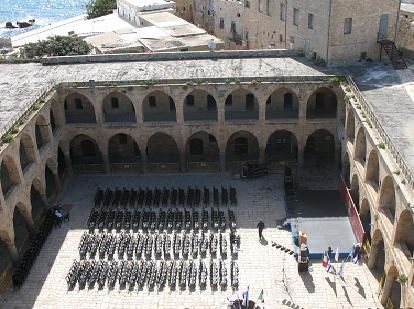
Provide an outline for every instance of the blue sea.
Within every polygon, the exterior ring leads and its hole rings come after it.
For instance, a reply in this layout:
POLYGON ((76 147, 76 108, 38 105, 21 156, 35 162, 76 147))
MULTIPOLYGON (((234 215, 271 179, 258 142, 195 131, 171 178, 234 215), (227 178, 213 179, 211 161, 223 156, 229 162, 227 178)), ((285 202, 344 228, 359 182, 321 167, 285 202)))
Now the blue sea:
POLYGON ((84 14, 86 10, 84 7, 85 0, 0 0, 0 37, 10 37, 35 29, 57 22, 84 14), (10 21, 17 27, 17 21, 27 21, 31 19, 35 19, 35 25, 31 27, 23 29, 18 28, 14 29, 9 29, 5 28, 6 22, 10 21))

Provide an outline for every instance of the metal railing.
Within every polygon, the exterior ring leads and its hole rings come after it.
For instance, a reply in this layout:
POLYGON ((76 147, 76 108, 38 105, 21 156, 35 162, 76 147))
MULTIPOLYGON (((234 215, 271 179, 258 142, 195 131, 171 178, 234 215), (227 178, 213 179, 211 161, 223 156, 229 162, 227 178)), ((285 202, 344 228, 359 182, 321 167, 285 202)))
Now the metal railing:
POLYGON ((176 163, 150 163, 148 164, 149 172, 153 173, 178 172, 179 170, 178 164, 176 163))
POLYGON ((383 127, 380 121, 376 116, 372 110, 371 106, 367 100, 366 101, 361 92, 356 84, 348 74, 346 76, 347 81, 357 98, 359 103, 364 111, 366 112, 367 116, 370 120, 373 127, 377 130, 383 141, 389 150, 393 158, 400 168, 410 186, 414 189, 413 177, 413 173, 398 150, 391 138, 386 132, 383 127))
POLYGON ((112 162, 111 167, 112 172, 135 172, 135 173, 144 171, 143 170, 142 165, 141 163, 113 163, 112 162))
POLYGON ((218 172, 219 170, 219 163, 217 162, 188 162, 187 165, 187 171, 192 172, 198 172, 202 171, 209 172, 218 172))
POLYGON ((75 164, 74 167, 74 171, 77 173, 104 173, 105 171, 103 165, 104 164, 75 164))

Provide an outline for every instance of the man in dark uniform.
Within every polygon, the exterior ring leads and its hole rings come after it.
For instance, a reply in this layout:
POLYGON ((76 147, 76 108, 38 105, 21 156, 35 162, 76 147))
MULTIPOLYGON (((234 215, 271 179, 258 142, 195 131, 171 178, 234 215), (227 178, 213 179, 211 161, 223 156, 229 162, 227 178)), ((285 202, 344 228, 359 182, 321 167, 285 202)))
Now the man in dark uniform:
POLYGON ((265 226, 261 219, 260 219, 258 224, 257 225, 257 226, 259 230, 259 239, 260 241, 263 237, 262 233, 264 228, 265 228, 265 226))

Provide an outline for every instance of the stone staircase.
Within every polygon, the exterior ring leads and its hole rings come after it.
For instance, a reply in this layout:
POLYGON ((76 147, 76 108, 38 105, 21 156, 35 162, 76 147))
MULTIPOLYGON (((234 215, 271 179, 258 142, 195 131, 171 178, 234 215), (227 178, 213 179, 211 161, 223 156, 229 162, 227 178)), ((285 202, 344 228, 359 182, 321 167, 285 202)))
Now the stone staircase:
POLYGON ((376 41, 381 44, 382 47, 388 56, 392 63, 395 70, 404 69, 408 68, 407 67, 407 66, 401 55, 401 52, 398 50, 393 42, 389 40, 380 38, 376 41))

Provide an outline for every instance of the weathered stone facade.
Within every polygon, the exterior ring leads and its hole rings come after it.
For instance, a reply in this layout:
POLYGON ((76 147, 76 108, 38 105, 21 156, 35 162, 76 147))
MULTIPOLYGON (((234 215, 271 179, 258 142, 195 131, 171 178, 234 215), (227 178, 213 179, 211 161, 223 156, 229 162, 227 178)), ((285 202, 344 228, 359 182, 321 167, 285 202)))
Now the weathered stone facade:
MULTIPOLYGON (((236 1, 208 0, 199 0, 194 3, 193 12, 191 21, 225 41, 228 49, 303 49, 307 58, 323 58, 329 65, 357 61, 363 58, 379 59, 380 46, 377 42, 379 32, 383 31, 388 40, 394 40, 396 31, 400 2, 395 0, 387 1, 362 2, 344 1, 297 1, 250 0, 236 1)), ((189 17, 182 9, 186 4, 182 1, 177 1, 178 12, 182 12, 181 17, 185 19, 189 17)))

